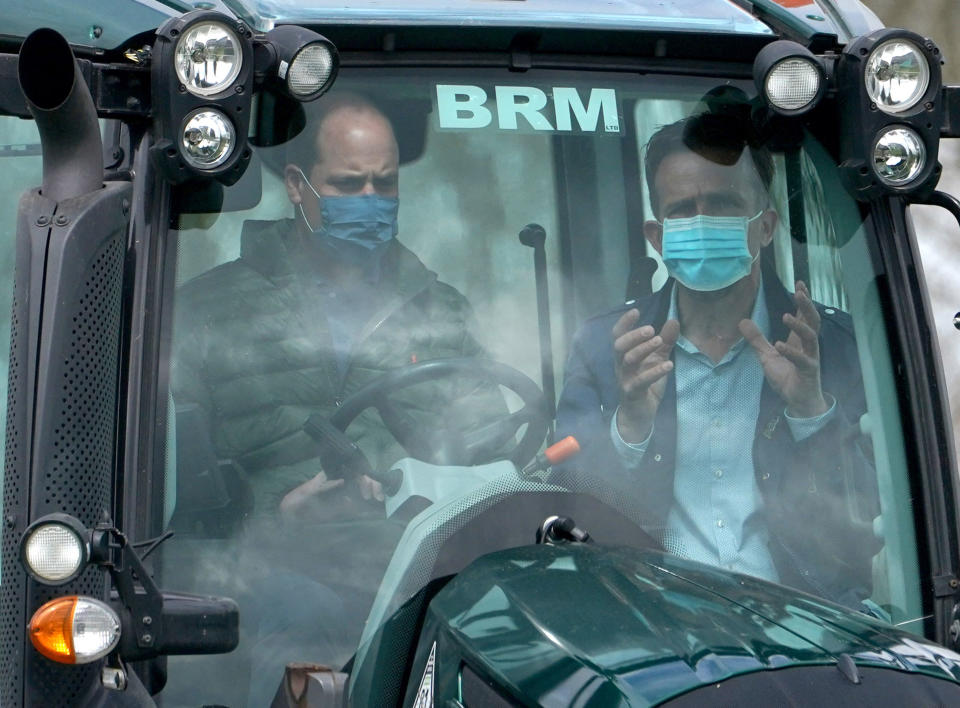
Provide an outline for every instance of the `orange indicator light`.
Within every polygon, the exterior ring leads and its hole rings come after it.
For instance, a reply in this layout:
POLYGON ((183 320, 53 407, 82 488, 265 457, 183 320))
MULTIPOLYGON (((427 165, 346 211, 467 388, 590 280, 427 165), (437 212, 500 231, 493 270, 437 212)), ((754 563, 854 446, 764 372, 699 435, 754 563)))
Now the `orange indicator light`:
POLYGON ((30 638, 36 650, 46 657, 59 663, 70 664, 77 663, 73 643, 73 620, 78 601, 78 596, 68 596, 55 599, 46 603, 38 609, 31 619, 28 630, 30 638))

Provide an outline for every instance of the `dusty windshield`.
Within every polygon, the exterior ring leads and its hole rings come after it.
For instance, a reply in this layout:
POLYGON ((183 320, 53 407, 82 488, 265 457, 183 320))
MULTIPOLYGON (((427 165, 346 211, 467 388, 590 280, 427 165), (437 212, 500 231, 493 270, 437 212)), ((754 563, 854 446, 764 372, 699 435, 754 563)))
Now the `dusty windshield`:
POLYGON ((200 209, 182 192, 175 234, 178 250, 171 360, 165 518, 178 535, 162 548, 163 586, 234 597, 242 608, 241 646, 228 657, 171 659, 167 698, 222 702, 268 704, 287 660, 362 667, 397 610, 483 553, 533 542, 539 525, 552 513, 571 517, 598 542, 658 549, 680 569, 701 563, 784 584, 921 632, 917 560, 894 378, 872 260, 871 229, 839 183, 832 158, 811 134, 786 141, 751 126, 749 85, 691 77, 541 72, 344 70, 334 91, 301 112, 262 99, 257 155, 247 176, 224 194, 221 212, 200 209), (537 452, 571 434, 581 452, 552 468, 537 452))

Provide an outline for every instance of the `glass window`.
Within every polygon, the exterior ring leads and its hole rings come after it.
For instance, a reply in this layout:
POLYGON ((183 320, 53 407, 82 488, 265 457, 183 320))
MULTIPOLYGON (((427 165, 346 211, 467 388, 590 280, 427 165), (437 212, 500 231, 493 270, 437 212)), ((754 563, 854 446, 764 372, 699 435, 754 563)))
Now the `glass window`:
POLYGON ((163 586, 235 597, 243 614, 241 647, 226 657, 171 659, 167 700, 267 703, 288 660, 361 666, 384 621, 439 572, 459 569, 478 554, 528 542, 555 503, 600 541, 661 546, 680 567, 718 566, 796 588, 921 631, 918 563, 907 471, 886 327, 877 291, 869 224, 839 184, 834 162, 812 134, 774 143, 751 131, 742 111, 753 88, 691 77, 545 72, 343 70, 334 93, 285 117, 263 100, 256 159, 246 177, 225 192, 222 210, 177 214, 178 272, 171 370, 176 503, 170 525, 179 534, 161 548, 163 586), (532 458, 548 425, 578 438, 583 452, 548 472, 517 475, 532 458), (546 300, 538 303, 535 252, 518 237, 529 223, 543 227, 546 300), (558 416, 548 421, 527 382, 543 388, 543 356, 552 361, 558 416), (541 349, 541 309, 552 327, 551 352, 541 349), (334 428, 347 422, 346 442, 334 428))

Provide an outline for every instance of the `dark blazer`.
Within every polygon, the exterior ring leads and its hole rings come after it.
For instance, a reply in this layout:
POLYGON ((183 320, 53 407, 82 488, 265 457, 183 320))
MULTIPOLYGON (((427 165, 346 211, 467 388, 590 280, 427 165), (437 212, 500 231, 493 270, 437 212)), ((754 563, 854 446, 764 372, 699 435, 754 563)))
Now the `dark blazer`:
MULTIPOLYGON (((796 443, 783 416, 785 404, 765 380, 751 453, 770 539, 770 552, 782 583, 853 607, 871 593, 872 559, 882 545, 873 532, 872 521, 880 513, 876 473, 859 430, 860 416, 867 411, 851 318, 841 311, 816 305, 821 317, 820 345, 822 389, 837 398, 837 414, 821 431, 796 443)), ((671 371, 664 398, 655 419, 653 435, 639 469, 631 472, 623 465, 610 438, 611 418, 619 403, 611 330, 622 313, 634 306, 640 310, 639 326, 650 323, 659 331, 667 317, 673 280, 650 296, 588 320, 575 336, 557 412, 558 439, 573 434, 580 441, 583 452, 567 466, 557 471, 556 480, 574 488, 600 492, 636 518, 653 537, 662 540, 668 513, 674 502, 677 406, 675 379, 671 371)), ((764 278, 764 294, 770 315, 771 341, 785 340, 790 332, 781 320, 784 312, 795 312, 795 304, 772 272, 764 278)))

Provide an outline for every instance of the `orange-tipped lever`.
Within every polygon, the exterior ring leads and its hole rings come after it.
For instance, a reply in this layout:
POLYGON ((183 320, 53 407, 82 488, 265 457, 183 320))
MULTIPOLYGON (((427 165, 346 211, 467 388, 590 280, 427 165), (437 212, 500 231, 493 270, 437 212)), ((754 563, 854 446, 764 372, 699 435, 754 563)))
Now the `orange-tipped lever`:
POLYGON ((528 476, 569 459, 580 452, 580 446, 577 440, 572 436, 568 436, 549 447, 541 453, 538 454, 535 459, 523 468, 521 472, 522 476, 528 476))

